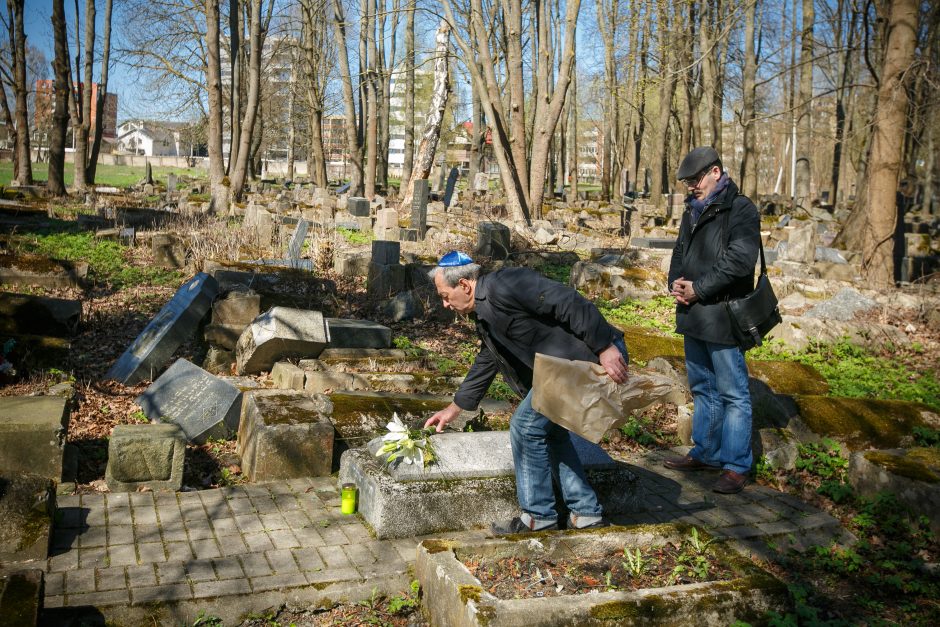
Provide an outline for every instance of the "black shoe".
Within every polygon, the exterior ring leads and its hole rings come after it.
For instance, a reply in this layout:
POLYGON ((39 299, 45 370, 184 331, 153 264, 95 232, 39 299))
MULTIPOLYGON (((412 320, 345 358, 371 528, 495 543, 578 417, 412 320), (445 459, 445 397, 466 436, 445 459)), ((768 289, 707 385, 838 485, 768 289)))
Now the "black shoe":
POLYGON ((689 455, 683 457, 671 458, 664 460, 663 464, 665 467, 673 470, 686 471, 720 470, 719 467, 709 465, 689 455))
POLYGON ((587 525, 581 526, 575 526, 573 519, 569 518, 567 529, 572 530, 597 529, 611 526, 610 522, 603 518, 593 523, 587 525))
POLYGON ((524 523, 520 517, 515 517, 508 521, 499 521, 491 524, 491 534, 498 535, 525 534, 546 531, 554 531, 559 529, 557 521, 547 526, 534 530, 524 523))

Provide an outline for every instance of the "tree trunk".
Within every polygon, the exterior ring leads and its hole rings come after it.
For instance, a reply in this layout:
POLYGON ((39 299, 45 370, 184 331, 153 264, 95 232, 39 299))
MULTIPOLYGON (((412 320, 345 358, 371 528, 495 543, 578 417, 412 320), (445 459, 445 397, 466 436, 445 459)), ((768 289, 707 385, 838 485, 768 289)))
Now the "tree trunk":
POLYGON ((812 153, 812 109, 813 85, 814 23, 815 19, 814 0, 802 0, 802 26, 800 56, 799 103, 797 114, 797 133, 796 150, 797 158, 796 181, 796 206, 809 207, 812 185, 811 157, 812 153))
POLYGON ((73 157, 74 185, 79 189, 83 190, 87 188, 87 180, 86 171, 88 164, 88 141, 90 129, 90 117, 93 71, 95 36, 96 9, 94 0, 86 0, 85 7, 85 52, 83 78, 78 87, 78 95, 80 102, 77 118, 73 120, 73 132, 75 139, 75 151, 73 157))
POLYGON ((12 7, 12 14, 13 22, 12 29, 15 39, 11 42, 13 49, 13 88, 15 96, 15 149, 16 159, 15 180, 18 185, 31 185, 33 181, 32 175, 28 112, 27 108, 28 86, 26 80, 26 38, 24 30, 24 0, 8 0, 8 7, 12 7))
POLYGON ((522 43, 523 39, 522 2, 514 1, 504 4, 504 17, 506 21, 508 49, 506 55, 506 70, 509 95, 509 110, 510 147, 517 176, 523 183, 521 193, 526 207, 531 211, 532 205, 529 195, 530 189, 528 185, 529 178, 527 152, 525 100, 522 43))
POLYGON ((54 102, 53 125, 50 141, 47 189, 51 195, 56 197, 65 196, 67 192, 64 180, 65 143, 68 124, 68 82, 69 68, 67 32, 65 19, 64 0, 53 0, 51 21, 53 26, 55 55, 53 64, 55 73, 54 86, 54 102))
POLYGON ((578 199, 579 174, 578 165, 579 161, 578 134, 577 70, 573 65, 571 82, 567 99, 568 133, 567 142, 567 162, 569 189, 567 197, 567 202, 572 203, 578 199))
MULTIPOLYGON (((295 159, 296 126, 295 113, 295 104, 298 60, 294 52, 296 48, 292 46, 291 59, 290 81, 288 99, 288 128, 287 151, 287 167, 286 180, 294 181, 295 159)), ((308 168, 308 178, 310 173, 308 168)))
POLYGON ((669 13, 668 5, 665 1, 659 0, 658 33, 660 48, 660 69, 661 81, 659 93, 659 105, 658 120, 651 158, 651 201, 659 207, 664 203, 663 195, 666 191, 668 129, 673 107, 672 103, 676 84, 676 74, 674 66, 674 56, 671 49, 673 41, 670 35, 672 23, 669 13))
POLYGON ((615 111, 617 100, 617 76, 614 44, 617 34, 617 16, 619 12, 619 0, 596 0, 596 17, 604 48, 605 78, 605 96, 603 104, 604 109, 601 181, 601 200, 610 201, 611 176, 612 136, 617 125, 615 119, 615 111))
POLYGON ((346 146, 347 158, 351 167, 350 178, 350 195, 359 196, 363 194, 363 183, 362 152, 359 137, 355 103, 355 96, 350 72, 348 54, 346 46, 346 19, 341 0, 334 0, 333 29, 336 46, 339 57, 339 67, 342 84, 345 120, 346 146))
POLYGON ((235 164, 230 173, 231 187, 230 191, 233 199, 237 201, 241 200, 248 169, 249 156, 251 151, 251 141, 253 136, 260 98, 262 36, 261 19, 261 0, 251 0, 250 30, 249 39, 250 55, 249 60, 248 92, 244 118, 241 122, 240 139, 235 164))
POLYGON ((414 156, 415 132, 415 32, 415 22, 416 0, 408 0, 405 39, 405 82, 404 105, 404 142, 403 165, 400 182, 400 189, 404 190, 412 175, 414 156))
POLYGON ((322 109, 312 109, 310 115, 310 154, 308 154, 308 169, 312 166, 312 171, 308 173, 311 177, 315 185, 319 188, 326 188, 328 184, 328 178, 326 168, 326 158, 324 151, 322 133, 322 109))
MULTIPOLYGON (((840 61, 840 70, 839 83, 836 93, 833 152, 831 176, 830 181, 830 201, 834 206, 837 201, 841 185, 841 175, 843 163, 843 149, 847 117, 845 105, 846 97, 849 90, 848 82, 852 69, 852 56, 854 52, 855 34, 859 13, 857 7, 853 2, 852 12, 846 37, 845 51, 840 61)), ((843 21, 842 15, 845 5, 844 1, 840 0, 838 17, 839 25, 837 41, 841 44, 843 38, 841 28, 843 21)))
POLYGON ((412 176, 407 185, 402 184, 403 193, 400 207, 407 208, 411 203, 413 197, 415 181, 419 179, 427 179, 433 166, 436 149, 440 136, 441 126, 449 92, 448 67, 448 52, 450 27, 446 21, 442 20, 436 35, 436 47, 434 61, 434 87, 422 138, 418 148, 412 176))
POLYGON ((95 129, 90 154, 86 171, 86 183, 90 185, 95 183, 97 163, 103 135, 108 83, 111 34, 112 0, 106 0, 103 27, 103 48, 101 66, 101 76, 96 94, 95 129))
POLYGON ((222 97, 220 51, 220 23, 219 0, 206 0, 206 17, 207 29, 206 33, 208 121, 208 134, 207 143, 209 163, 209 177, 212 208, 217 212, 228 211, 229 185, 225 175, 225 166, 223 158, 222 143, 223 124, 222 119, 222 97))
POLYGON ((225 172, 231 175, 231 169, 236 159, 236 151, 240 144, 241 98, 241 93, 243 77, 243 52, 241 42, 242 36, 241 3, 237 0, 229 0, 229 29, 230 39, 229 58, 231 73, 230 79, 229 120, 230 137, 228 161, 225 167, 225 172))
POLYGON ((757 29, 757 0, 750 0, 746 6, 745 13, 745 52, 743 72, 743 90, 741 124, 743 128, 743 149, 739 177, 742 193, 750 198, 757 198, 756 143, 755 110, 756 90, 757 55, 754 40, 757 29))
POLYGON ((885 285, 893 282, 892 252, 893 236, 897 214, 896 195, 900 176, 903 172, 902 154, 909 104, 907 88, 917 40, 918 16, 918 0, 892 0, 887 6, 887 39, 877 98, 877 106, 874 119, 871 155, 867 171, 868 185, 865 204, 854 211, 843 230, 850 230, 854 221, 866 224, 867 228, 856 229, 861 241, 845 242, 846 246, 862 250, 862 267, 869 285, 885 285))
POLYGON ((305 0, 301 3, 302 17, 302 32, 304 55, 304 80, 309 116, 309 145, 307 159, 309 176, 317 187, 324 188, 328 186, 328 180, 323 143, 322 130, 325 85, 329 71, 328 36, 324 3, 317 0, 305 0))

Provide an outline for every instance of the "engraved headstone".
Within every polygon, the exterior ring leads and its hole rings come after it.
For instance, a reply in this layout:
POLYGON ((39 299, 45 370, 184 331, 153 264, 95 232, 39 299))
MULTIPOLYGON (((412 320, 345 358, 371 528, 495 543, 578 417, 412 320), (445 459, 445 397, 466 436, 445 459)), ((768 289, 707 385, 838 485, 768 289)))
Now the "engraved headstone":
POLYGON ((297 224, 289 242, 288 249, 288 255, 289 259, 294 260, 299 259, 302 251, 302 246, 307 234, 309 224, 305 219, 300 219, 297 224))
POLYGON ((108 372, 106 378, 116 380, 126 385, 132 385, 149 378, 165 364, 179 346, 194 333, 200 321, 207 312, 218 291, 218 284, 214 278, 205 273, 200 273, 181 286, 174 296, 149 323, 126 351, 121 355, 108 372))
POLYGON ((289 357, 316 358, 330 341, 328 326, 321 312, 283 307, 274 307, 259 316, 243 331, 236 346, 237 370, 238 374, 255 373, 271 369, 276 362, 289 357))
POLYGON ((455 187, 459 174, 458 169, 454 166, 449 173, 446 184, 443 199, 444 208, 449 208, 452 200, 455 187))
POLYGON ((428 179, 419 179, 414 182, 414 189, 411 212, 411 228, 416 230, 418 239, 423 240, 427 230, 427 207, 430 185, 428 179))
POLYGON ((148 418, 178 424, 188 440, 197 443, 204 443, 208 437, 225 438, 237 431, 240 417, 242 392, 235 386, 214 376, 184 359, 179 359, 158 378, 136 401, 148 418))

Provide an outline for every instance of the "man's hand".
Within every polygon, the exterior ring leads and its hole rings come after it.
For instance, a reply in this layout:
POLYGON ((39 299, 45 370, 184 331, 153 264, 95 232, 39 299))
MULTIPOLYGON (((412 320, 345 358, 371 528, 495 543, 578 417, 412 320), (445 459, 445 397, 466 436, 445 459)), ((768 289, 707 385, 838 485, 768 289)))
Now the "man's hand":
POLYGON ((628 366, 622 354, 617 346, 611 344, 599 354, 599 361, 613 381, 619 384, 626 382, 628 377, 628 366))
POLYGON ((426 421, 424 427, 429 428, 436 425, 436 432, 442 432, 445 426, 457 417, 462 410, 453 402, 442 410, 436 413, 426 421))
POLYGON ((683 305, 690 305, 697 301, 698 297, 693 288, 693 282, 680 277, 673 282, 672 288, 670 295, 674 297, 677 302, 683 305))

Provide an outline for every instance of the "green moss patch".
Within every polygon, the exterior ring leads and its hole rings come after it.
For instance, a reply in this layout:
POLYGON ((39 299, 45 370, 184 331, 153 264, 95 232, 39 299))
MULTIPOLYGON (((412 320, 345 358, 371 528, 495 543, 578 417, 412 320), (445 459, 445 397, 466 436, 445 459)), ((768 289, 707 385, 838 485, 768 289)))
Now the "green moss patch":
POLYGON ((794 399, 802 419, 812 431, 822 436, 833 437, 845 443, 850 450, 896 448, 906 445, 910 439, 913 427, 926 427, 922 414, 931 411, 927 406, 913 402, 817 396, 813 395, 795 395, 794 399))
POLYGON ((625 343, 627 347, 632 361, 639 361, 646 362, 657 356, 671 356, 684 358, 684 344, 682 338, 669 337, 652 333, 648 330, 641 327, 622 325, 614 323, 624 334, 625 343))
POLYGON ((829 385, 816 368, 810 365, 797 362, 781 361, 748 361, 748 369, 751 376, 762 381, 779 394, 825 395, 829 393, 830 389, 829 385))
POLYGON ((940 449, 932 448, 914 448, 897 451, 886 451, 880 450, 864 452, 864 456, 866 460, 883 468, 893 474, 911 479, 928 483, 935 483, 940 482, 940 449))

